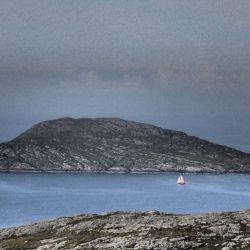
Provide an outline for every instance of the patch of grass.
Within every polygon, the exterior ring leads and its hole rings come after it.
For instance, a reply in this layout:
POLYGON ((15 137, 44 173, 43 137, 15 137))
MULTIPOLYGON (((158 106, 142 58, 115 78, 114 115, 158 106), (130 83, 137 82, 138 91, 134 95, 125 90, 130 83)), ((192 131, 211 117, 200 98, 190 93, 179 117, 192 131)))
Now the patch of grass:
POLYGON ((41 245, 40 240, 46 239, 48 238, 52 238, 54 234, 54 231, 52 230, 50 231, 46 230, 48 231, 41 232, 27 236, 18 237, 14 237, 9 239, 4 240, 0 243, 0 247, 1 247, 7 250, 14 250, 12 249, 18 250, 25 249, 36 248, 41 245))
POLYGON ((65 234, 63 236, 67 238, 66 240, 67 242, 65 246, 65 249, 69 249, 73 246, 74 246, 85 243, 89 242, 102 237, 107 236, 107 234, 103 232, 94 230, 90 230, 92 231, 82 231, 79 233, 71 232, 73 231, 65 232, 65 234))

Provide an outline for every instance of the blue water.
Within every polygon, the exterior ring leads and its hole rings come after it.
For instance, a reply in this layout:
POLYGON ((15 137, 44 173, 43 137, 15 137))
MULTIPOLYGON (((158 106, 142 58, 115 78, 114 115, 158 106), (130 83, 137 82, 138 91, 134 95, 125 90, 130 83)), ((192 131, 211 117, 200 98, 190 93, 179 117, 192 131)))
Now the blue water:
POLYGON ((142 211, 155 209, 161 211, 173 213, 191 213, 215 211, 224 211, 239 210, 250 208, 250 175, 185 175, 187 184, 183 186, 176 185, 177 175, 171 174, 82 174, 60 173, 0 173, 0 227, 8 227, 61 216, 85 213, 101 213, 109 211, 122 210, 142 211))

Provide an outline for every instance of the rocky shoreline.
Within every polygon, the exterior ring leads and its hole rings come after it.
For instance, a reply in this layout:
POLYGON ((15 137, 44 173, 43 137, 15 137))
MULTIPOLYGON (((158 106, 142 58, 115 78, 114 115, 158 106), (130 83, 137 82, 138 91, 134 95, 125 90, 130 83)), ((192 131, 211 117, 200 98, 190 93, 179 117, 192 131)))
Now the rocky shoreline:
POLYGON ((130 172, 118 171, 96 171, 76 170, 32 170, 26 169, 28 170, 22 169, 23 170, 7 169, 0 169, 0 173, 51 173, 51 174, 55 173, 59 173, 82 174, 126 174, 130 175, 139 174, 159 174, 172 175, 181 174, 185 173, 185 175, 228 175, 233 174, 246 175, 250 175, 250 171, 227 171, 223 172, 223 171, 206 172, 200 171, 194 172, 174 171, 169 172, 161 171, 134 171, 130 172))
POLYGON ((116 212, 99 215, 81 215, 69 217, 65 217, 53 220, 36 223, 19 227, 0 230, 0 249, 72 249, 76 250, 83 249, 195 249, 221 249, 225 250, 234 249, 250 249, 250 210, 246 210, 241 212, 233 212, 211 213, 192 215, 178 215, 162 213, 156 211, 144 212, 116 212))

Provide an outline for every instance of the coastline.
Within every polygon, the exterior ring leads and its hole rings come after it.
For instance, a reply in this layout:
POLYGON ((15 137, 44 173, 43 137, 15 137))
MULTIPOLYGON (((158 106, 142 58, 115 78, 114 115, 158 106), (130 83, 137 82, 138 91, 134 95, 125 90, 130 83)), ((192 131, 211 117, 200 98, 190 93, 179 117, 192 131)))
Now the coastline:
POLYGON ((97 171, 77 170, 37 170, 31 169, 33 170, 25 169, 20 170, 10 169, 0 169, 0 173, 65 173, 86 174, 133 174, 172 174, 174 175, 179 174, 183 174, 190 175, 188 174, 207 175, 214 175, 235 174, 241 174, 250 175, 250 171, 212 171, 208 172, 202 171, 193 171, 195 172, 187 171, 189 172, 181 171, 97 171))
POLYGON ((250 245, 250 209, 238 212, 230 212, 210 213, 190 215, 181 215, 162 213, 157 211, 139 212, 113 212, 104 214, 80 215, 59 218, 54 220, 44 221, 22 226, 10 228, 0 229, 0 249, 61 249, 123 249, 189 249, 193 248, 206 249, 249 249, 250 245))

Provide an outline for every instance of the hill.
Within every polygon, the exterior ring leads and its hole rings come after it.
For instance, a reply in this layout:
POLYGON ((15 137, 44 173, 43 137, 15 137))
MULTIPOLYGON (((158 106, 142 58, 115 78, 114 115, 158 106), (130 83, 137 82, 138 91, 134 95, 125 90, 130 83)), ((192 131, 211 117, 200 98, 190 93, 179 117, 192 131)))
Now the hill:
POLYGON ((34 126, 11 141, 0 144, 0 170, 22 170, 45 171, 79 171, 112 172, 145 172, 149 171, 178 172, 248 172, 250 169, 250 154, 244 153, 232 148, 212 143, 193 136, 190 136, 182 132, 166 129, 147 124, 124 120, 116 118, 98 118, 94 119, 86 118, 77 119, 67 118, 60 119, 42 122, 34 126))
POLYGON ((214 213, 195 215, 177 215, 161 213, 156 211, 144 212, 116 212, 99 215, 81 215, 69 217, 65 217, 50 221, 45 221, 15 228, 4 229, 0 229, 0 248, 8 250, 13 249, 72 249, 76 250, 85 249, 154 249, 202 249, 207 250, 212 249, 217 250, 221 249, 225 250, 232 249, 249 249, 250 245, 250 239, 249 234, 250 226, 249 222, 250 210, 239 212, 234 212, 214 213))

